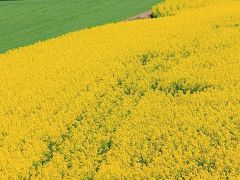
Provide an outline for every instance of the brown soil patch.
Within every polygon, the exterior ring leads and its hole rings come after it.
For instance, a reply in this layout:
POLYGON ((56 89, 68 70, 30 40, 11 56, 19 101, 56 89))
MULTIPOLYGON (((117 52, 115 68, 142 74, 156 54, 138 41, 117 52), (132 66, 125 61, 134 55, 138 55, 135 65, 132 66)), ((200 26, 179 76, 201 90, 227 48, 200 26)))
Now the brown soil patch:
POLYGON ((135 16, 129 18, 125 21, 128 21, 140 19, 144 19, 151 18, 152 12, 151 10, 144 12, 135 16))

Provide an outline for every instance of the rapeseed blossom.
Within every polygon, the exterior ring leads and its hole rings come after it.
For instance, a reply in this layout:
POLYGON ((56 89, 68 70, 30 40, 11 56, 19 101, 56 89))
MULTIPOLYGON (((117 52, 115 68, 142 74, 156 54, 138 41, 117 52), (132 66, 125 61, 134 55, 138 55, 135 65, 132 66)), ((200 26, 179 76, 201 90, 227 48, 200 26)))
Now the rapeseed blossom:
POLYGON ((153 17, 159 17, 175 15, 175 14, 185 10, 198 8, 206 6, 213 5, 220 3, 227 2, 238 1, 240 0, 166 0, 152 7, 153 17))
POLYGON ((169 17, 112 24, 72 33, 50 40, 14 50, 0 55, 0 179, 62 179, 150 179, 182 178, 209 179, 224 178, 237 179, 240 174, 240 79, 239 73, 240 65, 240 24, 240 2, 230 2, 211 6, 185 12, 169 17))

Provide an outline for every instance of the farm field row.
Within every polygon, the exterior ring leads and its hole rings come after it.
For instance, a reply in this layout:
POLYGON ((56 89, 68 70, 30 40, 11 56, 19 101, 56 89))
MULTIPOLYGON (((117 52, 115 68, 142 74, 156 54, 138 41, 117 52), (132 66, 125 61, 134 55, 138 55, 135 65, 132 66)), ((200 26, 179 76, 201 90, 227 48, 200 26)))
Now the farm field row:
POLYGON ((179 179, 183 178, 187 179, 239 179, 240 171, 240 79, 239 73, 240 65, 240 13, 240 1, 189 10, 164 18, 116 23, 79 31, 5 53, 0 55, 0 166, 0 177, 16 179, 46 179, 50 176, 54 179, 125 179, 179 179))
POLYGON ((161 1, 159 0, 106 0, 73 0, 69 1, 61 0, 23 0, 19 1, 0 1, 0 53, 6 52, 7 50, 23 46, 58 36, 63 34, 81 29, 103 24, 125 20, 130 17, 147 10, 153 5, 161 1))

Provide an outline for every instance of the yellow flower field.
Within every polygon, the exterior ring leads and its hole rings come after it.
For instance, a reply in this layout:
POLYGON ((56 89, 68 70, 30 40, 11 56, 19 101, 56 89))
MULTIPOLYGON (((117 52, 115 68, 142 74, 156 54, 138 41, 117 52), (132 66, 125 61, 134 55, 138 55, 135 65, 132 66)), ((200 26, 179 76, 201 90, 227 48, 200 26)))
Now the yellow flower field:
POLYGON ((112 24, 72 33, 61 37, 11 51, 0 55, 0 179, 148 179, 192 179, 209 179, 224 178, 236 179, 240 177, 240 53, 240 2, 230 2, 188 11, 169 17, 112 24))
POLYGON ((238 0, 166 0, 162 2, 154 6, 153 6, 152 10, 153 14, 153 17, 161 17, 174 15, 180 12, 185 10, 198 8, 207 6, 212 5, 229 2, 236 1, 240 1, 238 0))

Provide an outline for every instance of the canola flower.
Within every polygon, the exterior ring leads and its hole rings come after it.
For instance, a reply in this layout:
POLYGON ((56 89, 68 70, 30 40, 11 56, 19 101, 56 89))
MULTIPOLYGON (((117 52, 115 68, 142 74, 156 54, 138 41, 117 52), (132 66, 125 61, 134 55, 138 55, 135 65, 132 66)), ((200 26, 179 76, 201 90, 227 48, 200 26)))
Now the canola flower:
POLYGON ((227 2, 238 1, 240 0, 165 0, 165 1, 156 5, 152 7, 153 17, 159 17, 175 15, 175 14, 185 10, 198 8, 206 6, 213 5, 220 3, 227 2))
POLYGON ((180 13, 175 16, 157 19, 142 20, 108 25, 68 34, 64 36, 8 52, 0 55, 0 175, 1 179, 154 179, 192 179, 240 178, 240 78, 239 74, 240 64, 240 23, 240 2, 231 2, 180 13))

